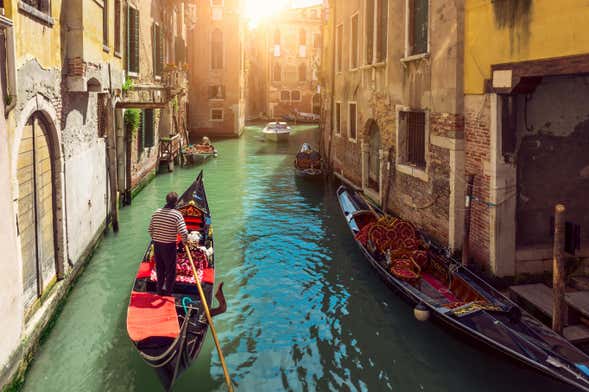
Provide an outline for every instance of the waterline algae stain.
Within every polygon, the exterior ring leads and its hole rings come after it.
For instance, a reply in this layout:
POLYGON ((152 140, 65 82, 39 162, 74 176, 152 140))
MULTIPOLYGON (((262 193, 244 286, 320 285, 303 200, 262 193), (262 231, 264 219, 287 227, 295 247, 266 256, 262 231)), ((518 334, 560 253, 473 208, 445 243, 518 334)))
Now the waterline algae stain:
MULTIPOLYGON (((284 145, 264 142, 260 127, 249 127, 242 138, 214 141, 220 157, 203 165, 160 175, 141 192, 130 207, 121 210, 120 231, 117 235, 108 234, 72 293, 47 341, 41 349, 26 379, 24 391, 159 391, 161 387, 152 370, 137 356, 127 338, 125 324, 128 295, 148 238, 147 227, 152 211, 161 205, 165 194, 171 190, 182 191, 191 183, 200 169, 204 167, 207 195, 214 219, 217 282, 223 281, 229 310, 214 320, 231 375, 238 391, 467 391, 471 390, 512 392, 526 390, 533 384, 536 391, 569 391, 564 387, 493 354, 487 353, 429 323, 415 322, 412 308, 391 293, 367 265, 352 239, 338 209, 334 185, 296 179, 292 162, 303 141, 316 144, 316 131, 310 128, 294 129, 289 142, 284 145)), ((224 391, 222 370, 210 335, 199 358, 177 383, 175 391, 224 391)))

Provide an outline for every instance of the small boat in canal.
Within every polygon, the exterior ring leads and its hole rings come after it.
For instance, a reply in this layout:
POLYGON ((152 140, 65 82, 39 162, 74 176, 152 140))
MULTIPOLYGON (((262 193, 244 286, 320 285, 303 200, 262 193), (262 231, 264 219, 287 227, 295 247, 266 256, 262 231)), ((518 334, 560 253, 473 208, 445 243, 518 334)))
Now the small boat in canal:
MULTIPOLYGON (((131 294, 127 315, 127 332, 140 355, 156 372, 165 390, 170 390, 176 380, 191 364, 199 355, 209 327, 190 261, 180 239, 178 239, 177 262, 177 277, 172 294, 164 296, 156 294, 157 277, 152 244, 150 243, 143 259, 140 263, 131 294)), ((213 291, 215 280, 214 245, 212 233, 211 216, 205 192, 202 170, 197 178, 179 199, 177 208, 182 213, 189 233, 189 246, 193 261, 209 308, 212 304, 213 291)), ((223 313, 226 307, 221 284, 217 292, 216 297, 220 304, 218 308, 210 310, 212 316, 223 313)))
POLYGON ((336 192, 339 204, 355 240, 369 263, 389 287, 413 304, 417 304, 414 310, 417 319, 426 320, 431 315, 442 324, 487 346, 511 357, 556 379, 585 391, 589 391, 589 357, 565 339, 545 326, 457 261, 448 256, 448 252, 432 243, 409 222, 385 214, 379 209, 371 205, 358 193, 342 185, 336 192))
POLYGON ((270 122, 264 127, 263 132, 265 139, 270 141, 279 142, 288 141, 291 129, 286 122, 270 122))
POLYGON ((181 150, 182 156, 185 163, 190 162, 192 163, 203 162, 211 158, 218 156, 218 152, 212 144, 209 138, 205 136, 202 139, 201 143, 195 144, 191 144, 184 146, 181 150))
POLYGON ((308 143, 304 143, 297 154, 294 162, 295 174, 300 177, 307 178, 320 178, 323 173, 321 156, 319 152, 313 149, 308 143))

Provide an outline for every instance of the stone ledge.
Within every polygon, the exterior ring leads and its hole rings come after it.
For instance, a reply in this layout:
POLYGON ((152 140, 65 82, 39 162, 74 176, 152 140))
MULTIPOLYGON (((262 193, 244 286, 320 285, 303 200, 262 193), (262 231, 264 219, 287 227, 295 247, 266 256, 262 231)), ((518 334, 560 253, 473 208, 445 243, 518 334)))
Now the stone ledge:
POLYGON ((426 171, 425 170, 414 167, 408 165, 397 163, 396 164, 396 170, 401 173, 417 178, 422 181, 427 182, 429 181, 429 177, 426 171))
POLYGON ((20 0, 18 2, 18 7, 20 11, 33 17, 41 22, 46 24, 51 27, 54 25, 54 19, 49 15, 20 0))
POLYGON ((456 139, 443 136, 435 135, 430 135, 430 143, 433 145, 450 150, 455 151, 464 151, 464 139, 456 139))

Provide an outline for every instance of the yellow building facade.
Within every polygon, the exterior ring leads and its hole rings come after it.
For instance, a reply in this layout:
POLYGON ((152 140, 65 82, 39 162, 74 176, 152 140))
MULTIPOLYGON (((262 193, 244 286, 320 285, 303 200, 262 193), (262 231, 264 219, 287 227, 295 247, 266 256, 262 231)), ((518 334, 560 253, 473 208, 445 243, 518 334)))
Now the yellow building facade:
MULTIPOLYGON (((506 276, 543 272, 551 269, 551 222, 555 203, 564 202, 568 211, 567 220, 582 227, 589 225, 586 201, 589 196, 588 172, 589 109, 586 104, 589 94, 586 75, 589 71, 589 8, 583 0, 522 0, 500 1, 466 0, 464 21, 465 175, 474 175, 474 196, 470 235, 472 259, 487 266, 495 275, 506 276)), ((583 259, 589 256, 589 251, 581 245, 574 249, 575 255, 583 259)), ((582 238, 581 244, 587 244, 586 238, 582 238)))

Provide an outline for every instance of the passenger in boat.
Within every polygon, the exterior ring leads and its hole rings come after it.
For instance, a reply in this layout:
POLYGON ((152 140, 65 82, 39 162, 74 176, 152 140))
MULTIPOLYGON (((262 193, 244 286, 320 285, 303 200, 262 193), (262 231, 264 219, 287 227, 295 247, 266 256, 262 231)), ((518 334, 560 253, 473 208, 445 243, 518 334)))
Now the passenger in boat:
POLYGON ((166 206, 157 210, 152 216, 148 231, 154 243, 154 255, 156 264, 157 280, 157 291, 159 295, 168 295, 172 292, 176 277, 176 242, 178 233, 185 244, 186 243, 188 234, 184 219, 181 213, 175 209, 178 199, 178 195, 174 192, 170 192, 166 197, 166 206))

